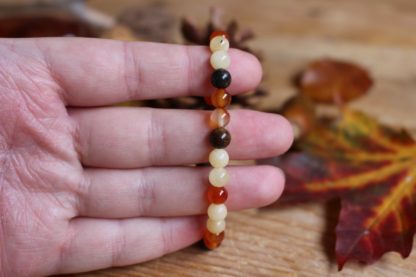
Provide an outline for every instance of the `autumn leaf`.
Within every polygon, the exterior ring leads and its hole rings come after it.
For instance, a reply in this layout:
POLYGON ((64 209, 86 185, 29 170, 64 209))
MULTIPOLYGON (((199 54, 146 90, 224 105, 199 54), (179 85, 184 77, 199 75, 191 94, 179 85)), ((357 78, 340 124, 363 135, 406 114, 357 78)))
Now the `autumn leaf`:
POLYGON ((373 84, 373 82, 369 74, 364 68, 349 62, 327 59, 323 59, 312 62, 300 76, 299 80, 297 81, 302 93, 308 96, 317 103, 335 104, 342 105, 365 94, 373 84))
POLYGON ((210 36, 213 31, 220 30, 224 31, 228 34, 228 38, 230 43, 230 47, 235 48, 251 53, 255 55, 259 58, 261 58, 260 53, 254 52, 248 45, 247 47, 247 42, 251 40, 255 37, 254 32, 249 29, 242 29, 241 31, 237 21, 233 20, 227 23, 223 22, 223 10, 215 7, 210 9, 210 20, 206 25, 202 27, 198 27, 192 19, 188 17, 183 18, 181 22, 181 31, 182 35, 186 41, 190 43, 204 46, 209 44, 210 36))
POLYGON ((169 43, 175 43, 176 18, 169 10, 166 4, 158 1, 154 1, 146 5, 130 6, 127 10, 122 11, 118 17, 118 21, 120 25, 127 26, 134 36, 134 37, 143 41, 147 41, 169 43))
POLYGON ((416 143, 407 132, 390 128, 380 124, 374 119, 362 113, 345 109, 342 114, 341 118, 328 124, 322 123, 297 141, 296 149, 282 158, 276 158, 267 162, 281 167, 287 175, 287 185, 281 202, 289 203, 336 198, 341 199, 341 209, 336 230, 336 253, 338 265, 341 270, 347 260, 353 259, 366 263, 372 263, 389 251, 396 251, 406 258, 411 252, 416 223, 416 143))
POLYGON ((293 129, 295 134, 295 138, 302 136, 314 129, 316 124, 317 114, 317 108, 313 101, 308 97, 303 96, 305 95, 299 94, 301 95, 296 95, 285 102, 280 109, 279 113, 289 119, 293 126, 293 129))

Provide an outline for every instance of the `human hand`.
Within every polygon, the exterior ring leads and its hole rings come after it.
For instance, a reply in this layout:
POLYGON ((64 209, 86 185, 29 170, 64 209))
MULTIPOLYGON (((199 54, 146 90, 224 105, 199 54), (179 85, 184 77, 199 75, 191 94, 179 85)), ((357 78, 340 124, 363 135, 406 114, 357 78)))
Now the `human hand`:
MULTIPOLYGON (((207 161, 210 148, 206 140, 209 130, 206 123, 208 111, 172 110, 109 106, 125 100, 163 98, 190 95, 209 95, 213 90, 207 81, 212 71, 209 66, 209 51, 204 47, 116 41, 78 38, 52 38, 48 39, 0 39, 0 267, 0 276, 36 276, 87 271, 114 266, 121 266, 149 260, 190 245, 201 238, 204 226, 203 214, 206 210, 205 192, 209 168, 183 166, 207 161)), ((232 159, 255 159, 277 155, 288 149, 292 141, 292 131, 287 121, 280 116, 253 111, 231 110, 230 132, 233 140, 227 149, 232 159)), ((281 194, 284 181, 283 174, 276 168, 268 166, 229 166, 230 177, 228 207, 233 210, 263 206, 275 201, 281 194)), ((228 92, 235 94, 253 89, 261 79, 261 66, 252 55, 236 50, 230 50, 232 61, 230 69, 233 80, 228 92)))

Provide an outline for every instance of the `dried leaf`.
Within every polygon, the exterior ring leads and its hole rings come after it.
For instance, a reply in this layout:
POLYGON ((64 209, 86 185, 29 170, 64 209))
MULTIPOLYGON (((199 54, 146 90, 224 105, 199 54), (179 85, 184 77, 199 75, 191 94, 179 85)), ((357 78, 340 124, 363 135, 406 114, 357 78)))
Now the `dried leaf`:
POLYGON ((142 40, 157 42, 174 43, 174 35, 176 24, 176 17, 168 11, 165 4, 157 2, 141 7, 132 7, 122 12, 118 19, 120 23, 129 27, 133 31, 135 36, 142 40))
POLYGON ((299 138, 300 136, 304 135, 314 129, 316 124, 316 108, 313 102, 309 98, 302 95, 297 95, 284 103, 280 111, 280 114, 286 117, 292 124, 294 128, 295 132, 295 138, 299 138))
POLYGON ((200 45, 209 45, 209 38, 212 32, 216 30, 222 30, 227 32, 229 39, 230 43, 230 47, 239 49, 253 54, 260 58, 260 54, 255 52, 249 47, 245 44, 254 37, 254 33, 250 30, 246 29, 240 31, 238 23, 234 20, 225 25, 222 20, 223 14, 221 9, 217 8, 211 8, 210 20, 205 27, 199 28, 192 19, 186 17, 182 19, 181 26, 181 31, 184 38, 189 43, 200 45))
POLYGON ((206 34, 201 32, 196 26, 192 19, 186 17, 182 19, 181 24, 181 32, 186 41, 196 44, 201 45, 208 45, 208 41, 209 37, 207 38, 206 34))
POLYGON ((365 94, 373 84, 373 82, 367 71, 357 65, 347 62, 339 61, 328 59, 323 59, 312 62, 300 77, 299 84, 302 93, 319 103, 335 104, 342 105, 365 94))
POLYGON ((338 265, 340 270, 347 260, 353 259, 366 263, 372 263, 389 251, 399 252, 403 257, 407 257, 411 251, 416 224, 416 143, 406 131, 398 131, 380 124, 374 119, 359 112, 344 110, 342 118, 329 124, 321 124, 297 142, 298 151, 291 152, 280 159, 277 158, 267 162, 277 165, 285 171, 287 178, 287 185, 282 201, 288 203, 336 198, 341 198, 341 209, 336 230, 336 252, 338 265))

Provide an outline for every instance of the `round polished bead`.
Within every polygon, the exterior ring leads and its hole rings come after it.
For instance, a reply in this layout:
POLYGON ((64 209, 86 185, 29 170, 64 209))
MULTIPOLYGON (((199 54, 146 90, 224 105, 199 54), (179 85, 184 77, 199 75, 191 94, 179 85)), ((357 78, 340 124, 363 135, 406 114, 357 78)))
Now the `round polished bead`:
POLYGON ((226 224, 224 220, 216 220, 208 219, 206 224, 207 230, 214 234, 219 234, 225 230, 225 226, 226 224))
POLYGON ((213 52, 221 50, 226 51, 229 49, 229 42, 227 38, 223 35, 219 35, 221 36, 216 36, 211 39, 210 42, 210 50, 213 52))
POLYGON ((229 180, 229 176, 227 170, 223 168, 212 168, 209 174, 209 180, 210 184, 216 187, 221 187, 225 186, 228 182, 229 180))
POLYGON ((222 31, 215 31, 213 32, 212 32, 209 39, 211 40, 216 37, 218 36, 222 36, 228 39, 228 34, 226 32, 222 31))
POLYGON ((231 140, 231 136, 229 132, 224 128, 222 126, 211 131, 209 138, 211 146, 215 147, 213 148, 221 149, 226 147, 230 144, 231 140))
POLYGON ((223 187, 217 187, 210 185, 209 184, 207 191, 207 198, 209 203, 220 204, 225 203, 228 197, 228 193, 227 190, 223 187))
POLYGON ((223 69, 217 69, 212 73, 211 78, 211 83, 214 87, 219 88, 227 88, 231 83, 231 75, 227 70, 223 69))
POLYGON ((227 209, 225 205, 226 204, 210 204, 207 212, 209 218, 216 221, 223 220, 226 218, 227 214, 227 209))
POLYGON ((226 92, 225 89, 217 89, 211 96, 211 105, 212 105, 217 108, 224 108, 230 104, 232 99, 231 95, 226 92))
POLYGON ((213 149, 209 155, 209 161, 212 167, 217 168, 222 168, 227 166, 229 162, 229 156, 226 150, 222 149, 213 149))
POLYGON ((213 128, 224 127, 228 124, 230 120, 230 116, 228 112, 224 109, 220 108, 218 108, 211 112, 210 119, 210 126, 213 128))
POLYGON ((210 232, 207 230, 204 231, 203 239, 204 243, 207 248, 212 250, 220 246, 224 238, 225 234, 226 233, 222 232, 218 234, 214 234, 210 232))
POLYGON ((215 69, 227 69, 230 65, 231 62, 230 57, 226 51, 220 50, 212 53, 210 60, 211 66, 215 69))

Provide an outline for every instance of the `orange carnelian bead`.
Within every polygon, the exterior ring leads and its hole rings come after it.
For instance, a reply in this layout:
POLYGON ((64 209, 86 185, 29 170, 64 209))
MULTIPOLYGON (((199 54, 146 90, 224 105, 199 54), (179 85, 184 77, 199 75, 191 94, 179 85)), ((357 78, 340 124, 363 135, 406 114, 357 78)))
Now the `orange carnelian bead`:
POLYGON ((212 32, 210 36, 210 40, 211 40, 216 37, 219 36, 223 36, 228 39, 228 34, 226 32, 222 31, 216 31, 212 32))
POLYGON ((218 108, 211 112, 210 119, 210 126, 213 128, 223 127, 227 126, 230 121, 230 116, 228 112, 224 109, 222 108, 218 108))
POLYGON ((225 89, 217 89, 211 96, 211 102, 214 107, 219 108, 223 108, 227 106, 231 103, 231 95, 226 92, 225 89))
POLYGON ((221 232, 221 233, 217 235, 212 233, 207 230, 205 230, 203 238, 204 243, 207 248, 212 250, 220 246, 224 238, 224 232, 221 232))
POLYGON ((209 203, 220 204, 224 203, 227 199, 228 198, 228 194, 227 190, 223 187, 217 187, 210 185, 209 184, 207 191, 207 198, 209 203))

